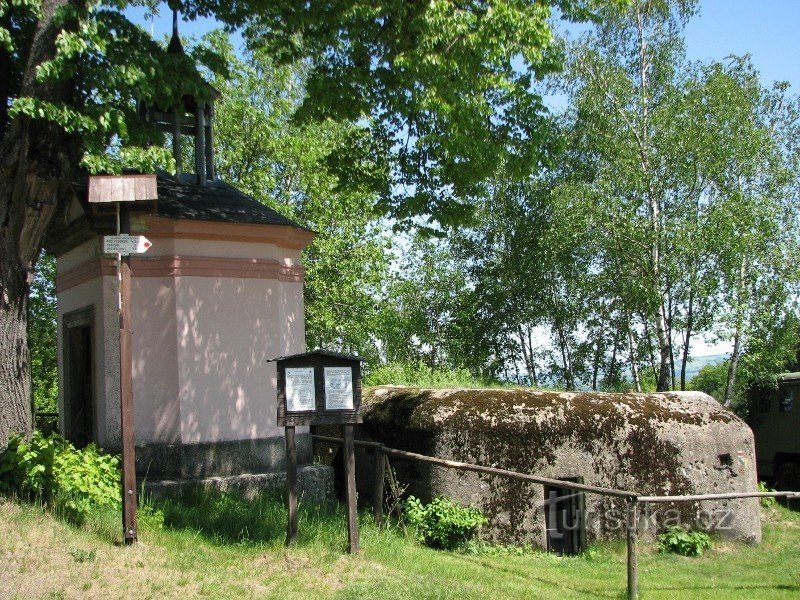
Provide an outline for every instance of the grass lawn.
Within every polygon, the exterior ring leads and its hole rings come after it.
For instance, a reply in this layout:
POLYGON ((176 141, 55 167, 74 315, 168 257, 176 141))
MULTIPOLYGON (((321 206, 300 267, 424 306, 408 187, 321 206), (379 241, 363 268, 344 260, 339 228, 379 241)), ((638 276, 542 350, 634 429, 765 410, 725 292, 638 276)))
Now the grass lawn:
MULTIPOLYGON (((263 499, 250 505, 236 498, 215 496, 191 504, 162 504, 166 524, 159 528, 157 519, 143 518, 140 528, 140 543, 130 547, 120 546, 120 517, 114 513, 98 515, 79 528, 57 519, 41 508, 0 497, 0 598, 161 598, 165 597, 346 599, 351 598, 460 598, 623 598, 626 587, 625 546, 621 543, 596 545, 582 557, 564 558, 537 552, 521 554, 458 554, 425 549, 395 531, 376 528, 364 514, 361 520, 362 554, 354 556, 345 555, 346 530, 344 512, 302 507, 299 544, 290 550, 283 547, 285 513, 279 501, 263 499)), ((764 540, 758 547, 715 540, 713 549, 699 559, 657 554, 653 544, 643 543, 639 563, 642 598, 800 598, 800 513, 775 507, 763 510, 764 540)))

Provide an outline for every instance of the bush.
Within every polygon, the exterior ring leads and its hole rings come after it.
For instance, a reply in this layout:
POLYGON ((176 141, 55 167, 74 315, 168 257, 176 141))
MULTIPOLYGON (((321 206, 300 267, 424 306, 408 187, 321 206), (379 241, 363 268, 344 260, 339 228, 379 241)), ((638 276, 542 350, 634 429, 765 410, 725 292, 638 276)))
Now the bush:
POLYGON ((460 369, 433 368, 421 362, 395 362, 371 368, 365 375, 363 381, 363 386, 392 385, 403 385, 411 387, 442 388, 471 388, 500 387, 499 382, 490 379, 473 376, 467 369, 460 369))
POLYGON ((419 540, 426 545, 433 548, 451 550, 464 547, 481 526, 485 525, 488 521, 484 515, 477 509, 470 507, 463 507, 447 498, 437 497, 430 503, 426 505, 412 495, 405 503, 405 515, 409 523, 415 528, 419 540))
MULTIPOLYGON (((770 508, 775 505, 777 501, 775 497, 761 497, 760 502, 761 506, 765 508, 770 508)), ((767 492, 774 492, 775 490, 768 487, 764 481, 759 481, 757 491, 766 493, 767 492)))
POLYGON ((37 431, 29 442, 18 436, 12 437, 7 450, 0 460, 0 491, 34 499, 39 499, 74 522, 82 522, 92 510, 106 507, 118 510, 121 505, 121 483, 118 457, 104 453, 92 443, 80 451, 66 440, 56 434, 45 436, 37 431))
POLYGON ((686 556, 699 556, 706 550, 711 548, 711 540, 709 536, 702 532, 684 530, 683 528, 676 526, 670 528, 665 532, 657 536, 659 551, 663 553, 670 552, 686 556))

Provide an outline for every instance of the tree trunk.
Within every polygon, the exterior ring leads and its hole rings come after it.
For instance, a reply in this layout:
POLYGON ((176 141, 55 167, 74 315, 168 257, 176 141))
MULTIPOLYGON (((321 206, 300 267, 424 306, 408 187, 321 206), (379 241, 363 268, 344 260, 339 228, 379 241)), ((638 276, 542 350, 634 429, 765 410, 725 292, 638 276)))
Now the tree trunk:
POLYGON ((616 380, 616 367, 619 342, 619 330, 615 327, 613 342, 611 360, 606 376, 607 389, 614 389, 613 386, 616 380))
POLYGON ((724 406, 729 408, 732 406, 732 402, 735 389, 736 375, 740 353, 740 335, 738 329, 734 336, 734 343, 729 365, 724 401, 724 406))
POLYGON ((533 354, 534 354, 532 340, 531 329, 527 327, 527 335, 521 324, 518 328, 518 335, 520 340, 520 344, 529 384, 534 387, 538 385, 536 371, 536 367, 533 354))
POLYGON ((659 367, 657 375, 657 391, 669 391, 671 382, 670 367, 670 359, 672 352, 663 294, 661 288, 661 206, 659 197, 654 187, 654 175, 649 154, 650 132, 649 116, 650 86, 649 72, 652 65, 650 52, 645 34, 645 15, 637 4, 636 11, 638 38, 639 96, 641 124, 638 133, 640 158, 642 173, 648 181, 648 188, 646 194, 652 238, 650 250, 650 275, 652 279, 653 289, 658 294, 658 305, 654 315, 657 341, 659 348, 659 367))
POLYGON ((557 325, 557 331, 560 349, 562 357, 562 362, 564 371, 565 385, 565 389, 569 391, 575 389, 574 381, 574 377, 566 332, 564 330, 560 325, 557 325))
POLYGON ((731 407, 735 389, 736 373, 740 356, 740 350, 742 331, 744 320, 744 302, 742 290, 745 288, 749 270, 749 264, 746 256, 742 261, 739 274, 739 287, 737 291, 736 304, 736 318, 733 338, 734 342, 733 348, 730 360, 723 405, 727 407, 731 407))
MULTIPOLYGON (((21 117, 3 124, 4 137, 0 143, 0 452, 6 447, 9 437, 16 433, 29 436, 33 429, 31 397, 29 353, 27 343, 27 294, 44 235, 58 209, 73 195, 72 187, 79 156, 77 140, 49 122, 21 117)), ((54 23, 54 13, 69 2, 65 0, 51 0, 43 3, 41 20, 37 23, 27 67, 19 95, 44 99, 54 102, 71 102, 73 94, 72 82, 37 82, 35 75, 37 66, 55 55, 55 38, 65 26, 54 23)))
POLYGON ((595 343, 593 360, 592 373, 592 390, 597 391, 598 376, 600 368, 601 356, 601 345, 599 341, 595 343))
POLYGON ((693 330, 693 313, 694 287, 689 291, 686 328, 684 338, 683 350, 681 364, 680 387, 681 391, 686 389, 686 370, 689 357, 691 338, 693 330))
POLYGON ((635 390, 640 393, 642 391, 641 386, 641 381, 638 364, 638 350, 630 320, 630 317, 627 318, 628 330, 629 350, 629 354, 631 369, 635 390))

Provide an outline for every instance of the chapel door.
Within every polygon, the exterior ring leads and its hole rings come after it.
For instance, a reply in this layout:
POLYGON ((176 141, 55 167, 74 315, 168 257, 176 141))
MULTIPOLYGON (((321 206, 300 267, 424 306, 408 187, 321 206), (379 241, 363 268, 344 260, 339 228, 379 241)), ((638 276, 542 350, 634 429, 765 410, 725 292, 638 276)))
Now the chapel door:
POLYGON ((95 414, 94 377, 93 311, 89 308, 75 313, 71 313, 64 318, 65 414, 65 437, 81 448, 96 439, 94 421, 95 414))

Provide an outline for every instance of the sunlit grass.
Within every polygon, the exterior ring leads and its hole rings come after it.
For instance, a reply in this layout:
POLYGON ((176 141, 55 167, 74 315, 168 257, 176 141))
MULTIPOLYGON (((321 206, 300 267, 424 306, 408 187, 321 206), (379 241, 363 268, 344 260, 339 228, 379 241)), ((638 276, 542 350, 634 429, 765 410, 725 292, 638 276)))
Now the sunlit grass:
MULTIPOLYGON (((5 567, 0 574, 0 596, 13 598, 60 597, 196 597, 227 598, 460 598, 621 598, 626 590, 625 543, 617 542, 594 545, 580 557, 561 558, 541 552, 474 545, 471 553, 450 553, 423 548, 394 527, 378 528, 367 513, 360 516, 361 553, 355 557, 345 554, 347 537, 345 513, 341 507, 300 506, 299 541, 293 548, 284 547, 286 514, 281 498, 265 495, 250 502, 230 495, 204 494, 152 505, 164 513, 163 526, 152 516, 141 519, 139 543, 129 548, 121 545, 121 519, 117 512, 95 514, 79 528, 57 519, 38 506, 0 498, 0 560, 5 567)), ((712 550, 698 559, 658 554, 654 543, 641 543, 640 578, 642 598, 796 598, 800 592, 800 514, 778 506, 765 510, 764 542, 758 546, 716 540, 712 550)))

